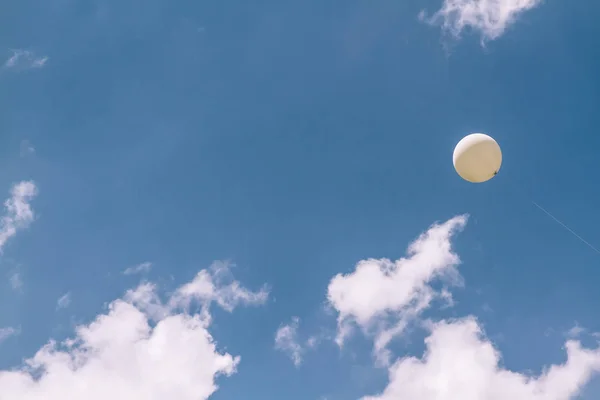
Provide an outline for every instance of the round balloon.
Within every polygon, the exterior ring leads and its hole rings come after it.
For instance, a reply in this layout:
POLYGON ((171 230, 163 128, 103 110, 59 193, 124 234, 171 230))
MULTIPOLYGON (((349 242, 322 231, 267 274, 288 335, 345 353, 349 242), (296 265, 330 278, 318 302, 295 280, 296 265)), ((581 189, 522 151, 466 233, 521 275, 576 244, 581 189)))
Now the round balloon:
POLYGON ((453 158, 454 167, 460 177, 467 181, 474 183, 481 183, 489 180, 497 174, 502 164, 502 155, 500 147, 496 141, 490 136, 480 133, 475 133, 467 136, 460 140, 454 149, 453 158))

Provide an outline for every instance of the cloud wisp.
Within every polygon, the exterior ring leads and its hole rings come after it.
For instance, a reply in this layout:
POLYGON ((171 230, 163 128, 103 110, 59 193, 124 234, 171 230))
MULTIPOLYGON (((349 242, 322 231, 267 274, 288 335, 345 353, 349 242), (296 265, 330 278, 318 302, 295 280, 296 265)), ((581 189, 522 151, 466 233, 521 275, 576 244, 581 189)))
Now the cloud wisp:
POLYGON ((6 327, 4 328, 0 328, 0 343, 4 342, 7 339, 20 333, 20 329, 18 329, 11 327, 6 327))
POLYGON ((290 323, 281 325, 278 329, 275 336, 275 349, 282 351, 289 356, 295 366, 299 367, 302 362, 304 350, 298 340, 298 330, 300 321, 298 317, 293 317, 290 323))
POLYGON ((11 49, 12 54, 4 64, 5 69, 21 70, 28 69, 37 69, 41 68, 45 66, 49 58, 46 56, 39 57, 33 52, 29 50, 19 49, 11 49))
POLYGON ((36 151, 35 149, 29 140, 22 140, 20 144, 20 155, 21 157, 25 157, 30 155, 34 155, 36 151))
POLYGON ((479 33, 483 42, 499 38, 517 19, 523 13, 534 8, 540 4, 542 0, 444 0, 442 7, 430 17, 423 12, 419 15, 422 20, 433 25, 440 25, 443 30, 458 38, 464 30, 469 29, 479 33))
POLYGON ((128 275, 141 274, 149 272, 152 267, 152 263, 150 262, 144 262, 137 265, 130 267, 126 268, 123 272, 124 275, 128 275))
POLYGON ((71 303, 71 298, 72 300, 71 294, 72 293, 68 292, 63 295, 57 300, 57 310, 68 308, 71 303))
POLYGON ((23 283, 21 275, 18 271, 14 271, 16 272, 11 273, 9 277, 9 282, 12 289, 16 291, 20 291, 23 287, 23 283))
POLYGON ((34 219, 34 213, 30 203, 33 198, 37 195, 38 191, 34 182, 30 181, 23 181, 14 185, 11 190, 11 197, 4 201, 5 213, 0 222, 0 252, 2 251, 7 241, 16 234, 18 230, 27 228, 34 219))

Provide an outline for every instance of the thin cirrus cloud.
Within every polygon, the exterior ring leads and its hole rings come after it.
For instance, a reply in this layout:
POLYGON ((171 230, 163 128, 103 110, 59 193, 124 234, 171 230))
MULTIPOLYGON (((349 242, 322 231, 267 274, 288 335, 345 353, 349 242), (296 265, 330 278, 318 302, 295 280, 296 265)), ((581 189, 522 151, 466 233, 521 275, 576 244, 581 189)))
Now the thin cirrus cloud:
POLYGON ((22 289, 23 285, 23 283, 21 275, 19 272, 14 272, 9 276, 9 281, 10 285, 13 290, 18 291, 22 289))
POLYGON ((425 12, 421 12, 420 17, 423 20, 433 25, 439 25, 446 31, 455 37, 459 37, 463 31, 470 28, 481 35, 483 41, 493 40, 498 38, 505 33, 506 29, 517 20, 518 17, 525 12, 534 8, 540 4, 542 0, 444 0, 441 8, 431 16, 427 16, 425 12))
POLYGON ((5 69, 16 69, 20 70, 27 69, 35 69, 44 67, 48 61, 49 57, 45 56, 37 56, 33 51, 21 49, 11 49, 12 55, 5 61, 4 66, 5 69))
POLYGON ((13 336, 19 335, 20 331, 21 330, 11 327, 8 327, 4 328, 0 328, 0 343, 13 336))
MULTIPOLYGON (((4 205, 5 212, 0 221, 0 254, 8 241, 20 230, 27 228, 34 219, 34 213, 30 203, 33 198, 37 195, 37 189, 34 182, 28 181, 22 181, 12 186, 9 198, 5 200, 4 205)), ((14 272, 9 279, 9 283, 14 290, 20 290, 23 284, 19 272, 14 272)), ((0 328, 0 342, 19 333, 19 330, 12 327, 0 328)))
POLYGON ((298 330, 300 321, 298 317, 293 317, 290 323, 281 325, 278 329, 275 335, 275 349, 282 351, 289 356, 295 366, 298 367, 302 362, 304 350, 298 340, 298 330))
POLYGON ((90 324, 77 327, 75 337, 58 344, 50 341, 20 367, 0 371, 0 400, 51 400, 74 399, 101 400, 151 399, 158 400, 207 400, 218 388, 215 380, 220 376, 229 376, 235 373, 241 358, 219 350, 209 330, 212 322, 211 305, 217 305, 229 311, 241 305, 252 306, 264 304, 269 294, 263 289, 256 291, 248 290, 232 277, 226 264, 218 263, 209 269, 200 271, 193 280, 180 287, 166 301, 162 301, 155 285, 146 283, 128 291, 125 296, 112 302, 107 313, 99 315, 90 324), (192 311, 192 305, 198 306, 198 312, 192 311))
POLYGON ((35 154, 35 149, 29 140, 22 140, 20 144, 20 156, 23 157, 35 154))
POLYGON ((328 329, 324 329, 319 333, 308 336, 306 339, 301 338, 299 331, 301 322, 299 317, 293 316, 289 322, 281 324, 275 333, 274 348, 279 351, 288 356, 294 365, 298 368, 303 363, 305 355, 310 351, 314 351, 323 341, 333 339, 328 329))
POLYGON ((72 300, 71 294, 72 293, 68 292, 66 293, 58 299, 57 304, 57 310, 60 309, 64 309, 68 307, 71 303, 71 298, 72 300))
POLYGON ((11 196, 4 202, 5 213, 0 222, 0 253, 9 239, 16 235, 17 231, 27 228, 34 219, 34 213, 31 206, 31 202, 38 192, 37 188, 34 182, 30 181, 23 181, 16 184, 12 187, 10 192, 11 196))
POLYGON ((152 267, 152 263, 148 262, 144 262, 137 265, 130 267, 126 268, 123 272, 124 275, 131 275, 145 273, 149 272, 152 267))

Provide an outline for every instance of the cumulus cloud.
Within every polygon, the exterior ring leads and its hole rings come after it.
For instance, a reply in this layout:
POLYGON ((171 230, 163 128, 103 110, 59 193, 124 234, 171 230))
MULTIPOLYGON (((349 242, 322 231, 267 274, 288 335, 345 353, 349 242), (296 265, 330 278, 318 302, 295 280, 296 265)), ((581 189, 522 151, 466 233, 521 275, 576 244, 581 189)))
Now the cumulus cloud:
POLYGON ((220 286, 222 279, 215 275, 224 273, 222 266, 202 271, 198 275, 203 277, 205 285, 201 296, 188 284, 182 286, 164 302, 154 286, 145 284, 128 292, 126 296, 111 303, 107 313, 99 315, 91 324, 77 327, 75 337, 60 343, 50 341, 20 368, 0 371, 0 400, 20 399, 25 400, 104 400, 108 399, 121 400, 138 399, 161 400, 207 400, 218 388, 216 380, 219 375, 228 376, 235 373, 241 357, 219 351, 208 329, 211 323, 209 304, 226 305, 229 312, 238 304, 254 305, 261 302, 247 300, 264 298, 263 290, 254 293, 238 284, 226 284, 225 289, 220 286), (188 305, 196 300, 201 311, 197 313, 179 305, 188 305), (151 315, 147 311, 159 308, 164 313, 151 315), (221 299, 225 291, 228 302, 221 299))
MULTIPOLYGON (((359 262, 352 274, 334 276, 328 288, 329 303, 338 313, 338 336, 347 334, 354 325, 373 337, 376 360, 387 364, 389 380, 383 391, 377 395, 363 397, 362 400, 506 400, 570 400, 575 398, 594 375, 600 372, 600 348, 584 348, 578 340, 566 341, 566 359, 564 363, 545 367, 538 376, 511 371, 501 366, 501 355, 484 332, 479 322, 472 316, 454 320, 419 321, 428 332, 424 342, 426 349, 422 357, 408 356, 396 358, 385 347, 394 336, 402 333, 411 318, 415 318, 437 298, 447 305, 451 297, 448 287, 435 290, 432 286, 434 279, 449 284, 463 283, 457 269, 460 259, 452 250, 451 241, 453 234, 466 226, 467 216, 459 216, 441 224, 435 224, 409 246, 408 257, 392 262, 388 260, 368 260, 359 262)), ((577 324, 569 333, 573 337, 586 331, 577 324)))
POLYGON ((10 69, 22 69, 41 68, 45 65, 48 60, 48 56, 38 56, 33 52, 28 50, 18 49, 11 50, 12 54, 9 59, 5 62, 4 67, 10 69))
POLYGON ((29 202, 37 195, 37 189, 33 181, 22 181, 11 188, 11 197, 4 202, 5 213, 0 222, 0 252, 8 240, 16 234, 18 230, 26 228, 34 219, 34 213, 29 202))
POLYGON ((494 40, 501 36, 506 30, 522 13, 535 7, 541 3, 541 0, 444 0, 442 7, 429 18, 422 11, 421 18, 432 24, 439 24, 444 29, 458 38, 464 29, 469 28, 480 33, 483 40, 494 40))
POLYGON ((293 317, 291 323, 282 325, 278 329, 275 336, 275 348, 287 354, 291 359, 294 365, 298 367, 302 363, 303 349, 298 340, 299 317, 293 317))
POLYGON ((375 335, 375 354, 379 362, 387 365, 390 354, 385 348, 393 338, 403 332, 410 320, 421 314, 437 298, 448 302, 452 299, 447 289, 438 293, 429 284, 437 279, 451 286, 461 283, 456 267, 460 261, 459 257, 453 252, 450 240, 454 233, 462 229, 467 224, 467 215, 462 215, 453 218, 442 224, 435 224, 410 245, 407 252, 408 257, 393 261, 386 259, 370 259, 359 262, 352 273, 345 275, 339 274, 330 281, 328 288, 328 302, 338 313, 338 333, 336 341, 341 346, 355 325, 375 335))
POLYGON ((123 274, 128 275, 130 275, 149 272, 152 266, 152 263, 148 262, 144 262, 137 265, 130 267, 126 268, 123 272, 123 274))
POLYGON ((543 373, 538 376, 530 376, 506 370, 499 365, 500 353, 484 335, 481 327, 472 316, 456 321, 442 321, 431 325, 430 335, 425 339, 426 351, 422 358, 408 357, 398 359, 389 370, 389 384, 380 395, 363 397, 363 400, 452 400, 456 399, 473 400, 572 400, 590 379, 592 375, 600 370, 600 349, 584 349, 579 342, 570 340, 566 342, 567 359, 565 363, 545 368, 543 373))
POLYGON ((71 303, 71 293, 69 292, 67 293, 66 293, 58 299, 57 304, 57 309, 63 309, 68 307, 71 303))

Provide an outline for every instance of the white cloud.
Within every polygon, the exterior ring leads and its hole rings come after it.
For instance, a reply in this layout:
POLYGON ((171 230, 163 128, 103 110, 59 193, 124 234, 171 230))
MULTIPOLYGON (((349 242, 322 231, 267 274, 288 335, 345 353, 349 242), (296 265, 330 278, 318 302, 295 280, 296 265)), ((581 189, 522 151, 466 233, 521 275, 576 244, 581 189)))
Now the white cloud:
MULTIPOLYGON (((421 357, 407 356, 393 359, 386 346, 393 337, 402 333, 407 324, 432 304, 433 299, 441 300, 443 305, 447 305, 451 295, 447 289, 434 290, 431 285, 437 277, 447 284, 463 282, 456 268, 460 261, 451 246, 452 235, 464 227, 467 220, 463 215, 443 223, 434 225, 409 246, 409 257, 393 262, 386 260, 368 260, 359 262, 352 274, 335 276, 330 283, 328 294, 331 306, 338 311, 338 336, 344 337, 353 326, 359 326, 362 331, 373 338, 376 361, 389 366, 389 382, 379 395, 363 397, 363 400, 507 400, 570 400, 575 398, 592 377, 600 371, 600 348, 592 349, 583 348, 579 341, 572 340, 566 341, 567 360, 562 364, 545 367, 540 375, 534 376, 505 369, 501 364, 501 356, 473 315, 458 320, 426 321, 423 325, 430 333, 425 340, 426 350, 421 357)), ((569 334, 573 336, 586 332, 577 325, 569 334)))
POLYGON ((324 338, 324 336, 322 335, 312 335, 307 339, 306 344, 307 347, 313 349, 317 347, 322 341, 324 338))
POLYGON ((482 40, 492 40, 496 39, 504 33, 508 26, 515 22, 518 16, 524 12, 533 8, 540 4, 542 0, 444 0, 442 7, 432 17, 428 18, 422 12, 421 17, 430 23, 435 24, 439 24, 446 30, 457 38, 467 27, 479 32, 482 36, 482 40))
POLYGON ((298 367, 302 363, 303 349, 298 340, 299 317, 293 317, 291 323, 280 326, 277 331, 275 337, 275 348, 284 352, 290 357, 294 365, 298 367))
POLYGON ((225 289, 221 287, 215 274, 224 272, 216 267, 208 271, 202 271, 197 276, 205 276, 210 295, 200 296, 187 284, 176 290, 177 301, 173 301, 173 296, 163 304, 153 285, 145 284, 129 292, 125 298, 111 302, 108 313, 98 316, 91 324, 76 328, 76 337, 59 344, 52 341, 43 347, 22 368, 0 371, 0 400, 107 400, 149 399, 154 400, 206 400, 218 389, 215 380, 219 375, 232 375, 241 359, 218 351, 215 341, 208 330, 211 320, 208 307, 213 302, 226 306, 229 311, 237 304, 258 304, 258 301, 218 301, 225 290, 228 299, 264 298, 263 291, 253 292, 238 284, 225 289), (178 309, 169 305, 191 304, 192 300, 199 302, 201 313, 192 313, 188 308, 178 309), (164 315, 149 315, 146 310, 157 308, 164 310, 164 315))
POLYGON ((29 140, 22 140, 20 146, 20 153, 21 157, 24 157, 35 153, 35 149, 29 140))
POLYGON ((385 348, 393 338, 403 332, 410 320, 416 317, 437 298, 448 302, 448 292, 444 290, 438 293, 428 284, 436 279, 441 279, 447 284, 461 284, 460 277, 456 269, 461 259, 452 251, 450 239, 454 233, 462 229, 467 221, 467 215, 453 218, 442 224, 435 224, 410 245, 407 252, 409 258, 402 258, 394 262, 387 259, 370 259, 359 262, 352 273, 345 275, 339 274, 332 279, 328 288, 328 302, 338 313, 338 335, 336 340, 340 346, 356 324, 366 332, 375 333, 375 354, 380 363, 388 364, 390 354, 385 348))
POLYGON ((40 57, 35 55, 32 51, 20 49, 13 49, 11 57, 5 62, 4 67, 12 69, 22 69, 41 68, 45 65, 48 60, 47 56, 40 57))
POLYGON ((12 336, 18 335, 20 333, 20 329, 16 329, 12 327, 8 327, 6 328, 0 328, 0 343, 12 336))
POLYGON ((444 321, 432 324, 430 336, 425 340, 426 351, 422 358, 407 357, 397 360, 389 371, 389 384, 381 395, 364 397, 363 400, 452 400, 456 399, 471 400, 572 400, 590 379, 592 375, 600 370, 600 349, 591 350, 582 348, 578 341, 566 341, 567 360, 564 364, 547 367, 540 376, 530 376, 506 370, 499 365, 501 355, 484 335, 480 326, 472 316, 456 321, 444 321))
POLYGON ((156 293, 156 286, 151 283, 142 283, 137 289, 127 291, 124 298, 144 311, 151 319, 159 320, 177 310, 183 310, 187 312, 193 305, 198 305, 200 309, 200 315, 210 323, 209 307, 214 303, 229 312, 239 305, 262 305, 267 301, 269 292, 266 286, 255 292, 244 288, 239 281, 233 279, 228 263, 216 262, 208 269, 202 270, 195 276, 193 280, 179 287, 170 298, 168 302, 163 304, 156 293))
POLYGON ((582 334, 587 333, 587 329, 581 326, 576 322, 574 326, 566 332, 566 336, 573 339, 580 337, 582 334))
POLYGON ((225 310, 231 311, 239 304, 255 305, 264 304, 268 297, 269 292, 266 286, 262 287, 258 292, 253 292, 243 288, 240 283, 232 278, 228 264, 223 262, 218 262, 213 264, 209 270, 201 270, 192 281, 179 288, 172 297, 169 304, 170 308, 182 307, 188 309, 193 302, 199 302, 203 304, 209 304, 214 301, 225 310))
POLYGON ((131 275, 141 273, 145 273, 149 272, 152 266, 152 263, 148 262, 144 262, 142 263, 128 268, 123 271, 123 274, 127 275, 131 275))
POLYGON ((8 239, 15 235, 18 230, 26 228, 34 219, 34 214, 29 202, 37 195, 37 189, 34 183, 30 181, 22 181, 11 188, 11 197, 4 202, 4 206, 6 210, 5 214, 2 218, 0 224, 0 250, 1 252, 8 239))
POLYGON ((17 291, 21 290, 23 286, 23 284, 21 276, 19 272, 13 272, 10 276, 9 281, 12 288, 13 289, 17 291))
POLYGON ((71 303, 71 293, 69 292, 67 293, 66 293, 58 299, 57 304, 57 309, 63 309, 68 307, 71 303))

